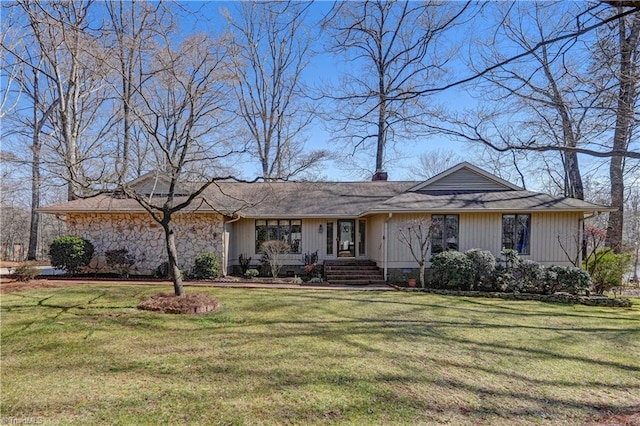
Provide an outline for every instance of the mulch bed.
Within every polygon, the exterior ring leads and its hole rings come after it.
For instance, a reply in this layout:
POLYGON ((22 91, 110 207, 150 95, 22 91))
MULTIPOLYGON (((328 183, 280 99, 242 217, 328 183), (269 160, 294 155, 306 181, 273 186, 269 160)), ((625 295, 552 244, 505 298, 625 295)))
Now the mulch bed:
POLYGON ((159 293, 144 300, 138 305, 138 309, 146 310, 165 313, 178 314, 201 314, 210 312, 216 310, 219 306, 218 300, 208 295, 200 294, 189 294, 181 296, 177 296, 171 293, 159 293))
POLYGON ((640 410, 635 412, 621 413, 607 413, 599 418, 585 424, 587 426, 640 426, 640 410))
POLYGON ((43 289, 64 287, 71 286, 77 286, 79 282, 62 281, 64 280, 54 281, 46 279, 36 279, 29 281, 20 281, 10 278, 0 277, 0 293, 9 293, 19 291, 23 291, 43 289))

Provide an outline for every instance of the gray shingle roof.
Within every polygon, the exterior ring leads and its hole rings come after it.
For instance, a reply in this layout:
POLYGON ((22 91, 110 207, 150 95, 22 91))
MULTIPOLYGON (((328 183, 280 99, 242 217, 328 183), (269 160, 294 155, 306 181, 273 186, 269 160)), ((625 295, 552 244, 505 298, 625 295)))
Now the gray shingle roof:
POLYGON ((391 198, 377 205, 370 210, 374 212, 408 212, 431 211, 510 211, 608 211, 612 209, 577 199, 562 197, 555 197, 545 194, 522 190, 515 191, 475 192, 441 192, 433 191, 407 192, 391 198))
MULTIPOLYGON (((229 216, 272 218, 281 217, 352 217, 381 212, 410 212, 511 211, 561 211, 602 212, 615 210, 608 207, 566 197, 557 197, 524 190, 466 162, 459 164, 424 182, 401 182, 385 181, 363 182, 270 182, 250 183, 218 182, 212 185, 185 210, 204 212, 219 212, 229 216)), ((97 212, 137 212, 145 210, 134 200, 101 195, 96 197, 50 206, 39 210, 46 213, 97 212)), ((166 192, 166 178, 157 173, 150 173, 130 183, 132 187, 145 194, 166 192)), ((161 206, 165 197, 156 197, 156 203, 161 206)), ((180 185, 187 193, 192 185, 180 185)), ((185 199, 177 197, 176 204, 185 199)))
MULTIPOLYGON (((553 197, 549 195, 524 190, 484 192, 439 191, 406 192, 418 182, 295 182, 273 183, 220 183, 209 188, 201 199, 196 199, 186 211, 212 212, 217 211, 229 216, 237 214, 244 217, 352 217, 381 212, 423 212, 440 211, 444 212, 475 211, 579 211, 587 212, 610 211, 608 207, 566 197, 553 197)), ((133 199, 114 198, 105 194, 96 197, 68 202, 42 208, 41 213, 95 212, 140 212, 145 210, 133 199)), ((159 205, 164 198, 158 198, 159 205)))

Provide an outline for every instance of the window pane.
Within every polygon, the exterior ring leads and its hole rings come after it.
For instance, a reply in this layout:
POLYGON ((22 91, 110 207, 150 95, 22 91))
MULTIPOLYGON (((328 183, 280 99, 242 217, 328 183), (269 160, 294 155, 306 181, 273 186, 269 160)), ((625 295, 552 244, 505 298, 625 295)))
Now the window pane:
POLYGON ((365 236, 366 230, 366 223, 364 220, 360 220, 359 223, 359 255, 366 255, 365 251, 366 241, 365 239, 366 235, 365 236))
POLYGON ((260 252, 261 246, 264 241, 266 241, 266 222, 263 220, 256 220, 255 244, 255 252, 258 253, 260 252))
POLYGON ((300 220, 291 220, 290 223, 290 245, 292 253, 301 253, 301 230, 302 228, 300 220))
POLYGON ((502 249, 514 249, 514 243, 515 221, 515 215, 503 215, 503 224, 502 249))
POLYGON ((458 215, 447 215, 445 219, 446 227, 446 237, 445 244, 446 250, 458 250, 458 215))
POLYGON ((277 240, 278 238, 278 221, 276 220, 268 220, 267 223, 267 232, 266 239, 269 240, 277 240))
POLYGON ((444 251, 443 237, 444 233, 443 231, 444 217, 443 215, 432 215, 432 224, 431 249, 431 253, 436 254, 444 251))
POLYGON ((516 249, 520 254, 529 254, 529 242, 530 220, 530 215, 517 215, 515 234, 516 239, 515 243, 516 249))
POLYGON ((286 243, 290 246, 291 246, 291 236, 290 221, 286 220, 279 220, 278 236, 280 240, 284 241, 286 243))
POLYGON ((333 222, 327 222, 326 227, 326 251, 327 255, 332 255, 333 253, 333 243, 334 239, 333 222))

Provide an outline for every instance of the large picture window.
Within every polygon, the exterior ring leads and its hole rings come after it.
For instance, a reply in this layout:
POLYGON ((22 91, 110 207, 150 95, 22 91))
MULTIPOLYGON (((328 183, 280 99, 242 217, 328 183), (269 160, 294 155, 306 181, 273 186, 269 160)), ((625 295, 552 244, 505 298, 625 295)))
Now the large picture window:
POLYGON ((281 240, 289 244, 291 253, 301 253, 301 220, 290 220, 271 219, 267 220, 255 220, 255 249, 256 253, 260 252, 262 243, 266 241, 275 240, 281 240))
POLYGON ((431 253, 434 254, 449 250, 453 250, 457 251, 459 246, 459 215, 432 215, 431 253))
POLYGON ((502 245, 504 249, 511 249, 516 250, 519 254, 530 255, 530 233, 531 215, 527 214, 513 214, 511 215, 503 215, 502 230, 503 228, 502 239, 502 245))

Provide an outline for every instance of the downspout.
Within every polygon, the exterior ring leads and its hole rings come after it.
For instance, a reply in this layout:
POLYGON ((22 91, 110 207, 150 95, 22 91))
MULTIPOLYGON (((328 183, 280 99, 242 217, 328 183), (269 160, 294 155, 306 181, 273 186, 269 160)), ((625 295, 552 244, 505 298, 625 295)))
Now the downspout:
POLYGON ((384 231, 383 235, 384 247, 383 266, 384 274, 384 280, 387 281, 388 279, 388 237, 387 239, 388 233, 388 222, 392 219, 393 213, 388 213, 388 217, 385 219, 384 226, 384 231))
POLYGON ((222 240, 223 244, 223 248, 222 275, 227 277, 228 263, 228 249, 229 251, 228 242, 228 236, 231 231, 227 232, 227 225, 238 221, 241 217, 239 216, 235 217, 228 221, 223 222, 223 236, 222 240))

